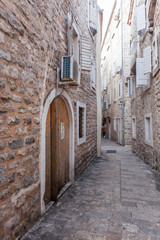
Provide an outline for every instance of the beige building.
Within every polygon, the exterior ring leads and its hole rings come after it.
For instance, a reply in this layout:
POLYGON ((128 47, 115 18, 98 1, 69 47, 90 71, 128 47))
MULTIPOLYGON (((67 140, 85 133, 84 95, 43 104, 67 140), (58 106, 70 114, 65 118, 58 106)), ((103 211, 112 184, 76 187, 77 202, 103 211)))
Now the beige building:
MULTIPOLYGON (((96 88, 100 89, 100 82, 96 82, 96 79, 100 80, 99 75, 99 65, 96 58, 100 44, 100 32, 102 16, 97 5, 94 0, 61 1, 57 0, 37 1, 28 0, 16 1, 2 0, 0 4, 0 239, 18 239, 51 204, 58 199, 63 192, 81 173, 95 157, 97 153, 97 145, 100 147, 100 136, 97 144, 97 106, 96 100, 100 94, 96 88)), ((98 107, 101 103, 98 99, 98 107)))
POLYGON ((103 117, 102 124, 106 124, 106 137, 119 143, 123 145, 131 145, 131 99, 128 92, 128 81, 130 74, 130 27, 127 23, 128 15, 129 11, 130 1, 126 0, 122 1, 120 0, 115 1, 103 42, 102 46, 101 59, 101 69, 102 89, 102 93, 103 117))
POLYGON ((128 23, 131 27, 131 73, 129 93, 132 99, 131 105, 132 111, 132 145, 133 151, 137 153, 140 157, 156 169, 160 169, 160 71, 159 73, 160 65, 160 1, 146 0, 135 1, 131 0, 130 11, 128 19, 128 23))

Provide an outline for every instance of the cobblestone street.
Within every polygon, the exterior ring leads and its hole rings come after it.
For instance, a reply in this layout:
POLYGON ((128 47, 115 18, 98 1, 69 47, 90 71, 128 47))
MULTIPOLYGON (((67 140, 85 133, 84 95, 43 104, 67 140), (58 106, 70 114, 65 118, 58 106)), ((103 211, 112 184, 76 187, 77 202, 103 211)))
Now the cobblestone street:
POLYGON ((160 193, 158 190, 158 177, 152 169, 135 155, 131 151, 130 147, 123 147, 107 140, 102 140, 102 157, 94 161, 83 173, 63 196, 59 199, 58 203, 49 210, 45 215, 23 238, 23 240, 94 240, 160 240, 160 193), (107 150, 116 150, 116 153, 106 153, 107 150))

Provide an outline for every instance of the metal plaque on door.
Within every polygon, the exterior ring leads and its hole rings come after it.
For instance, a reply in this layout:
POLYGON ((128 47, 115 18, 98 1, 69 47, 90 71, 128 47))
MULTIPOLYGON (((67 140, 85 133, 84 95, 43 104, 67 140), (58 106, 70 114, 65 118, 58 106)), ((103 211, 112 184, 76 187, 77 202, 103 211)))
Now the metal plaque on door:
POLYGON ((65 137, 65 132, 64 123, 60 123, 60 137, 62 141, 65 137))

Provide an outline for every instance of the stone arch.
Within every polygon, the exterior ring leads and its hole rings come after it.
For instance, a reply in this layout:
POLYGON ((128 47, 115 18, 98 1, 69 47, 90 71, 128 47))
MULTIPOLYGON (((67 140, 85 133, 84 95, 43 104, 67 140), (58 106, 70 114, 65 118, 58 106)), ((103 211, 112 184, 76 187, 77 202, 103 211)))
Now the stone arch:
POLYGON ((69 181, 74 181, 74 130, 75 132, 74 123, 74 113, 72 105, 72 102, 69 96, 64 89, 64 91, 61 90, 63 89, 58 88, 57 91, 57 95, 56 93, 56 89, 53 89, 47 98, 44 105, 42 114, 41 127, 41 134, 40 153, 40 189, 41 209, 41 213, 43 214, 45 211, 45 206, 43 198, 44 197, 45 189, 45 162, 46 164, 45 157, 46 151, 45 147, 46 129, 46 123, 47 115, 50 105, 55 98, 56 96, 61 95, 61 96, 65 103, 68 111, 69 119, 69 166, 69 181))

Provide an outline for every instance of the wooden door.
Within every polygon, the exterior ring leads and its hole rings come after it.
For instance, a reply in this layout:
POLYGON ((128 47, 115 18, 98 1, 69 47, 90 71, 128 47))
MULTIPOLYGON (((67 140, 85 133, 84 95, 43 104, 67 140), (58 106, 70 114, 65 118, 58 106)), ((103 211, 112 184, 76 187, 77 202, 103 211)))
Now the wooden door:
POLYGON ((51 200, 52 200, 56 201, 59 193, 64 186, 69 180, 69 121, 67 108, 65 104, 65 103, 61 97, 57 97, 51 104, 47 118, 46 128, 46 187, 45 199, 49 199, 44 201, 47 203, 51 200), (49 132, 50 130, 50 134, 47 134, 48 131, 49 132))

